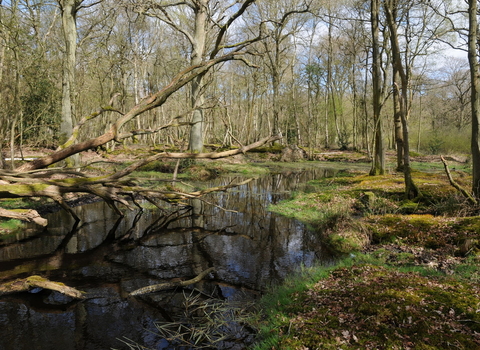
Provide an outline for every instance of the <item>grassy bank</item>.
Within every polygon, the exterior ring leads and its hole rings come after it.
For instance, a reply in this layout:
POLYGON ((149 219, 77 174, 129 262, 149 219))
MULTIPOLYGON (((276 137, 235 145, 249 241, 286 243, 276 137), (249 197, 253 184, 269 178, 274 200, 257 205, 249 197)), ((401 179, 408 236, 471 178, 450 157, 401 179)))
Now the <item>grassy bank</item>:
MULTIPOLYGON (((324 237, 326 242, 344 258, 335 266, 313 268, 305 271, 273 290, 263 299, 262 308, 265 319, 260 326, 260 340, 255 350, 275 349, 480 349, 480 274, 478 253, 480 249, 480 219, 451 186, 442 172, 416 172, 413 176, 423 195, 415 201, 405 200, 403 194, 403 179, 400 173, 373 177, 354 172, 338 174, 333 178, 320 179, 309 183, 304 192, 294 194, 291 199, 270 208, 275 212, 301 220, 324 237)), ((454 176, 467 189, 470 179, 468 173, 460 172, 454 176)))

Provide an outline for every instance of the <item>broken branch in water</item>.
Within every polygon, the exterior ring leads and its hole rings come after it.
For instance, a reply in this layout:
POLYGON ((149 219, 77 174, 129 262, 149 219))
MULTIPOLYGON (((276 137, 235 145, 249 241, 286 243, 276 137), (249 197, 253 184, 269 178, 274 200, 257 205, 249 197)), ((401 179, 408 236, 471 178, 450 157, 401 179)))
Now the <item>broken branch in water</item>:
POLYGON ((35 275, 23 279, 19 279, 1 284, 0 287, 0 296, 10 294, 22 292, 29 291, 35 288, 42 288, 51 290, 56 291, 76 299, 83 299, 84 297, 83 293, 75 288, 64 285, 63 283, 52 281, 37 275, 35 275))
POLYGON ((207 275, 216 269, 212 267, 202 272, 194 278, 189 280, 172 282, 167 282, 153 285, 144 287, 136 290, 130 293, 131 296, 135 296, 147 294, 177 287, 184 287, 196 283, 200 281, 207 275))

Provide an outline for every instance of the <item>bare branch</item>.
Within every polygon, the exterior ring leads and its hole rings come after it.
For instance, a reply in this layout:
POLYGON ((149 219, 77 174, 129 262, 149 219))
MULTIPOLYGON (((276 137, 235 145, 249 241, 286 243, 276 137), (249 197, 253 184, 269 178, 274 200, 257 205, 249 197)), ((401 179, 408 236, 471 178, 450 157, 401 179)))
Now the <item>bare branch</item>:
POLYGON ((135 296, 147 294, 164 290, 179 287, 184 287, 196 283, 200 281, 211 272, 215 271, 215 268, 212 267, 202 272, 194 278, 185 281, 167 282, 144 287, 136 290, 130 293, 131 296, 135 296))
POLYGON ((222 48, 221 44, 224 39, 226 33, 228 29, 234 21, 240 17, 247 9, 249 6, 253 4, 256 0, 246 0, 237 12, 232 15, 224 25, 220 27, 220 31, 217 36, 214 48, 211 53, 210 56, 211 59, 215 57, 222 48))
POLYGON ((25 164, 16 169, 21 172, 43 168, 60 161, 77 153, 100 146, 110 141, 118 139, 120 129, 127 123, 145 112, 163 105, 171 95, 200 75, 203 74, 216 65, 220 63, 232 60, 244 54, 245 53, 235 50, 224 55, 202 63, 187 68, 176 75, 169 84, 161 90, 143 99, 143 100, 115 122, 107 132, 95 138, 71 145, 63 149, 57 151, 47 156, 25 164))

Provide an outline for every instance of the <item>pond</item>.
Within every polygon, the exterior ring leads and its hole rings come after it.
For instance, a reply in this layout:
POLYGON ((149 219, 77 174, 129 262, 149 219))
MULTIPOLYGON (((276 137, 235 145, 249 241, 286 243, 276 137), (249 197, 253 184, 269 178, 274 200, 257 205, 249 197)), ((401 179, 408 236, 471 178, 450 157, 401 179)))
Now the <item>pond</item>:
MULTIPOLYGON (((185 299, 193 293, 238 302, 258 299, 269 286, 280 282, 288 275, 303 266, 331 262, 332 256, 322 244, 320 235, 312 232, 299 222, 273 214, 267 210, 268 205, 283 199, 311 179, 333 176, 336 171, 327 167, 301 171, 293 171, 259 178, 239 187, 206 196, 205 201, 195 200, 185 207, 170 207, 163 211, 145 203, 145 209, 127 210, 125 217, 120 218, 102 201, 74 208, 84 224, 79 225, 63 210, 48 215, 49 226, 40 232, 30 228, 0 241, 0 282, 33 275, 40 275, 86 292, 86 300, 78 301, 49 290, 38 290, 0 297, 0 350, 53 349, 131 349, 130 341, 152 349, 165 349, 174 348, 158 334, 155 323, 161 321, 171 322, 183 313, 185 299), (142 296, 128 296, 136 289, 157 283, 191 279, 210 267, 215 269, 200 282, 188 287, 171 289, 142 296)), ((222 177, 209 184, 213 186, 225 185, 242 179, 222 177)), ((236 345, 225 345, 224 348, 241 349, 242 339, 236 345)))

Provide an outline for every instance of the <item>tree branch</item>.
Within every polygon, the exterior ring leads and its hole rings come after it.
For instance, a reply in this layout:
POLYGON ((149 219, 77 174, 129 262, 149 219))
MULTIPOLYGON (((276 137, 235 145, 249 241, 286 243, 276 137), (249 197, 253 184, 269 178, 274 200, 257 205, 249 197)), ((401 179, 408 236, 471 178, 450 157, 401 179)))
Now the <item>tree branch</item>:
POLYGON ((453 178, 451 174, 447 163, 443 156, 441 156, 441 159, 444 165, 445 171, 451 185, 461 193, 468 201, 471 205, 477 205, 478 203, 476 199, 456 182, 453 178))
POLYGON ((161 90, 143 99, 143 100, 115 122, 107 132, 95 138, 71 145, 63 149, 57 151, 47 156, 22 165, 15 170, 19 171, 26 171, 43 168, 67 158, 73 155, 102 145, 110 141, 118 139, 119 131, 124 125, 141 114, 164 104, 171 95, 200 75, 203 74, 216 65, 220 63, 232 60, 245 53, 236 50, 224 55, 202 63, 197 65, 191 66, 177 74, 168 85, 161 90))
POLYGON ((137 296, 151 293, 169 289, 179 287, 184 287, 196 283, 200 281, 211 272, 215 271, 215 268, 212 267, 202 272, 194 278, 185 281, 171 282, 167 282, 144 287, 136 290, 130 293, 131 296, 137 296))
POLYGON ((0 285, 0 296, 3 295, 29 291, 35 288, 42 288, 51 290, 56 291, 76 299, 83 299, 84 296, 82 292, 74 288, 64 285, 63 283, 51 281, 43 277, 34 275, 23 279, 18 279, 10 282, 4 283, 0 285))

